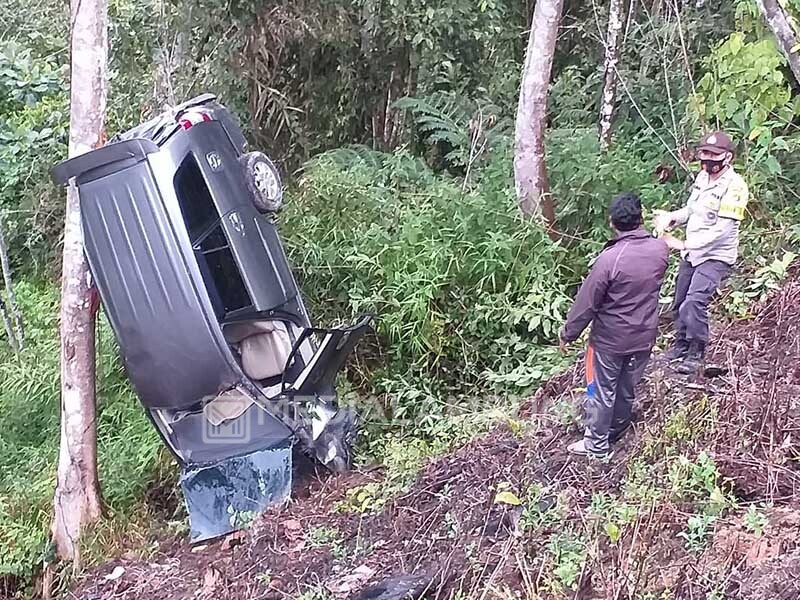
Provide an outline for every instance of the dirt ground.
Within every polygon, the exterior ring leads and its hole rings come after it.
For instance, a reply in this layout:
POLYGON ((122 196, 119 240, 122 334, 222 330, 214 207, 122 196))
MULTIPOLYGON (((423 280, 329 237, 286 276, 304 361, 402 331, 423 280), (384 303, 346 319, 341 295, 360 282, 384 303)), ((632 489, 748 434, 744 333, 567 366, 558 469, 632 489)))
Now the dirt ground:
POLYGON ((656 361, 648 373, 633 429, 620 441, 610 462, 567 457, 564 446, 579 435, 576 423, 563 415, 563 407, 580 405, 581 365, 549 382, 525 405, 519 417, 444 457, 429 462, 408 489, 373 509, 370 494, 380 493, 383 474, 376 470, 335 478, 313 475, 288 504, 268 512, 247 532, 195 549, 180 539, 166 537, 150 560, 118 558, 84 575, 67 597, 88 600, 284 599, 301 597, 305 600, 342 599, 458 598, 697 599, 786 600, 800 598, 800 278, 796 277, 759 307, 754 318, 717 328, 706 375, 687 382, 656 361), (707 450, 718 470, 715 490, 732 499, 729 507, 714 519, 702 547, 687 548, 687 518, 699 513, 704 489, 682 497, 673 490, 702 481, 703 473, 680 470, 680 455, 695 459, 700 449, 707 450), (758 512, 759 524, 755 527, 747 509, 758 512))

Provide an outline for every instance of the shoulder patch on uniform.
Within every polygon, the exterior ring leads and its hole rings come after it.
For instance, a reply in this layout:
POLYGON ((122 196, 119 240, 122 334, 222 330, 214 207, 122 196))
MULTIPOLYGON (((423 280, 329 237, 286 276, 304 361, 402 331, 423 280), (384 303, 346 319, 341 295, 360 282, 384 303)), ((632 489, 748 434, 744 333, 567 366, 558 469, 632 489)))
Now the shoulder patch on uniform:
POLYGON ((749 193, 748 188, 743 178, 735 172, 732 180, 721 201, 719 215, 721 217, 740 221, 744 219, 746 207, 749 199, 749 193))

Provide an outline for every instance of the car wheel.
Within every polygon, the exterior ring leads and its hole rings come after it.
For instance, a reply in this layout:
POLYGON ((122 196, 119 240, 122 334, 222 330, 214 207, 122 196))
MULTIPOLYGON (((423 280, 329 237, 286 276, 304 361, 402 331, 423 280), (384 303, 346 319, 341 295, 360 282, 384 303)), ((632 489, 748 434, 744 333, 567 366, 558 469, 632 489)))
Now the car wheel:
POLYGON ((240 156, 240 161, 245 172, 246 181, 254 204, 259 211, 263 213, 277 212, 281 207, 283 202, 283 189, 279 173, 273 162, 264 154, 260 152, 251 152, 240 156))

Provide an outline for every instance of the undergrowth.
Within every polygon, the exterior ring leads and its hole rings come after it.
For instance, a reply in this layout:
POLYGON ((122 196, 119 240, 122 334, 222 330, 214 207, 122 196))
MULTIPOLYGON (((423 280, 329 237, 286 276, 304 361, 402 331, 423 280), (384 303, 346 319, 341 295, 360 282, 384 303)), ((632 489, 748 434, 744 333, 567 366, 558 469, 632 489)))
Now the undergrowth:
MULTIPOLYGON (((27 578, 50 552, 47 543, 59 440, 59 346, 57 337, 58 293, 52 285, 21 282, 17 289, 18 299, 25 317, 26 347, 18 356, 7 352, 0 362, 0 524, 0 575, 12 575, 27 578)), ((141 506, 145 491, 156 477, 166 478, 171 468, 163 465, 161 443, 125 379, 110 330, 105 322, 101 322, 98 331, 98 459, 103 497, 110 515, 129 515, 115 522, 116 529, 123 522, 130 523, 141 506)), ((113 539, 111 519, 98 529, 94 537, 100 546, 113 539)), ((104 553, 101 549, 94 552, 91 534, 85 552, 98 558, 104 553)))
MULTIPOLYGON (((591 257, 609 234, 603 214, 609 195, 621 185, 643 190, 648 207, 661 204, 665 192, 647 184, 650 151, 640 150, 641 167, 620 179, 621 154, 600 157, 587 145, 587 162, 571 172, 554 170, 553 184, 575 201, 564 202, 564 223, 579 222, 573 207, 588 206, 589 220, 574 244, 552 242, 537 225, 518 218, 502 146, 467 186, 449 176, 433 172, 424 162, 404 152, 388 154, 357 148, 327 153, 309 164, 281 220, 288 252, 315 321, 325 324, 368 310, 377 313, 376 334, 362 342, 343 389, 346 401, 356 404, 367 425, 358 454, 362 462, 378 461, 387 467, 386 483, 353 489, 340 509, 372 513, 409 485, 425 462, 472 439, 500 420, 524 430, 511 416, 515 406, 542 382, 564 369, 572 360, 559 355, 555 340, 573 292, 591 257), (588 182, 567 190, 567 181, 601 163, 595 193, 588 182)), ((18 357, 7 350, 0 367, 0 572, 28 580, 51 550, 46 545, 58 444, 58 388, 57 291, 52 284, 20 283, 18 293, 26 323, 27 347, 18 357)), ((155 513, 145 495, 154 488, 173 488, 175 469, 125 379, 110 330, 101 319, 98 338, 99 458, 103 494, 111 515, 89 537, 87 560, 101 560, 113 548, 133 545, 146 555, 152 539, 143 523, 172 519, 179 534, 183 515, 155 513)), ((744 256, 764 256, 763 263, 737 273, 743 295, 727 296, 722 305, 730 314, 741 316, 785 277, 792 255, 781 250, 798 239, 796 228, 782 226, 780 235, 758 235, 758 225, 747 225, 744 256)), ((698 457, 689 455, 700 423, 715 417, 708 407, 678 409, 661 437, 642 456, 671 456, 677 473, 698 457)), ((670 492, 645 484, 655 477, 668 478, 668 466, 657 472, 645 460, 632 463, 623 507, 611 508, 601 528, 608 540, 618 540, 630 526, 625 506, 666 499, 670 492)), ((698 548, 718 516, 706 506, 719 505, 725 489, 711 488, 699 516, 686 524, 686 544, 698 548)), ((554 546, 547 556, 562 564, 550 587, 570 590, 580 558, 574 538, 563 551, 554 546)), ((554 416, 569 426, 576 417, 567 406, 554 406, 554 416)), ((571 152, 578 140, 552 143, 553 152, 571 152)), ((526 515, 531 527, 550 516, 526 515)), ((795 215, 786 208, 781 219, 795 215)))
POLYGON ((317 319, 328 320, 367 311, 378 315, 374 344, 363 344, 360 355, 373 390, 396 400, 387 408, 403 417, 430 413, 429 402, 441 403, 443 395, 490 390, 493 383, 529 390, 560 367, 554 342, 568 304, 567 283, 573 279, 562 248, 552 243, 538 224, 521 221, 506 176, 498 177, 488 170, 477 187, 465 190, 457 180, 435 174, 423 161, 404 152, 385 154, 361 148, 326 153, 310 163, 299 185, 299 193, 282 218, 288 251, 317 319))

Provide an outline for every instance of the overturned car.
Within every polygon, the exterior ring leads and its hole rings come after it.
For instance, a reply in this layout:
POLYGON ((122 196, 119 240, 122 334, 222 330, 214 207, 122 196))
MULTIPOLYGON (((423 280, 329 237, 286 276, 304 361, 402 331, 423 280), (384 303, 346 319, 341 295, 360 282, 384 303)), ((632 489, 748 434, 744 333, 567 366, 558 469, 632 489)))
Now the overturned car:
POLYGON ((119 345, 125 369, 149 417, 182 468, 181 485, 188 511, 193 542, 216 537, 237 528, 255 513, 288 497, 291 488, 292 449, 295 444, 333 471, 348 469, 357 423, 356 414, 337 405, 334 381, 347 356, 370 325, 369 315, 350 326, 325 329, 313 328, 277 233, 273 216, 282 204, 282 186, 277 169, 265 154, 247 151, 245 138, 230 112, 207 93, 111 139, 106 146, 58 164, 51 173, 57 184, 75 184, 79 195, 86 256, 105 311, 119 345))

